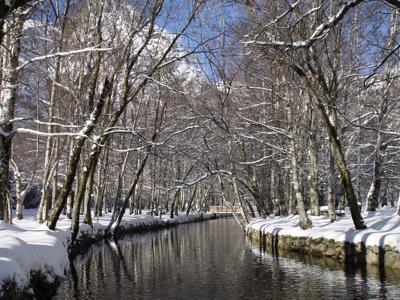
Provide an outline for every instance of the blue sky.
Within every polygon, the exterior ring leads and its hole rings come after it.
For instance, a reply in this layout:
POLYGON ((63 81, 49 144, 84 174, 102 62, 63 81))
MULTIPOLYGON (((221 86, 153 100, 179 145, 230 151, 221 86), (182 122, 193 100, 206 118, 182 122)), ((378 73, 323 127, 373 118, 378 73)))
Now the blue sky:
MULTIPOLYGON (((229 35, 232 28, 245 16, 246 12, 240 7, 232 1, 228 0, 214 0, 208 2, 203 6, 199 15, 192 23, 186 32, 187 34, 182 37, 180 42, 184 44, 188 49, 192 49, 198 45, 201 40, 206 40, 215 37, 213 41, 207 44, 206 48, 211 48, 215 50, 213 59, 219 60, 223 58, 217 49, 222 43, 221 31, 226 30, 225 41, 228 45, 231 38, 229 35)), ((178 32, 184 25, 192 10, 193 4, 193 0, 166 0, 160 17, 157 24, 171 32, 178 32)), ((197 53, 197 58, 203 63, 204 71, 209 75, 212 73, 211 68, 207 63, 205 55, 201 53, 197 53)))

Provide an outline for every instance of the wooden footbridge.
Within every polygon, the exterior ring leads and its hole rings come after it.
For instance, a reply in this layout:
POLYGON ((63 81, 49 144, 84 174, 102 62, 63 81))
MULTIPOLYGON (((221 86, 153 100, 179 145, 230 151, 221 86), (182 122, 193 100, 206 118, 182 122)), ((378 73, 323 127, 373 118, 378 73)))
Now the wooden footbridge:
POLYGON ((233 213, 242 214, 242 208, 239 206, 230 206, 232 207, 226 206, 210 206, 208 211, 211 213, 221 214, 228 213, 233 213))

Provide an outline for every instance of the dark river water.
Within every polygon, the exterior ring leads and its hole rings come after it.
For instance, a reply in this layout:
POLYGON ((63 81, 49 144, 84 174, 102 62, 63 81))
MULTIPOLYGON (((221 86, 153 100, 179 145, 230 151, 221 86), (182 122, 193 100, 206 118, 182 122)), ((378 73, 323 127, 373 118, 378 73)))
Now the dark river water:
POLYGON ((56 299, 235 299, 400 299, 400 272, 392 272, 369 268, 357 268, 341 264, 332 260, 307 257, 278 257, 264 252, 247 240, 242 231, 233 219, 221 219, 198 223, 189 224, 158 231, 132 235, 117 243, 110 242, 98 247, 93 247, 91 252, 75 264, 77 269, 69 275, 59 288, 56 299))

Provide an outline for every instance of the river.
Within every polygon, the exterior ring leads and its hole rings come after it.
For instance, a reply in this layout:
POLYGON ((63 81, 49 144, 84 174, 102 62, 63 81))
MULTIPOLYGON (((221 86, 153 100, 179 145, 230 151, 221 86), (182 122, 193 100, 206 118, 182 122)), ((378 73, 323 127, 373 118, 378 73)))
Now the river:
POLYGON ((132 235, 117 242, 105 242, 100 246, 92 247, 88 254, 75 263, 76 267, 63 282, 57 292, 56 299, 223 299, 400 299, 400 272, 385 272, 376 268, 357 268, 353 266, 346 266, 333 260, 308 257, 295 257, 289 258, 268 254, 249 242, 233 219, 219 219, 205 222, 182 225, 168 229, 132 235))

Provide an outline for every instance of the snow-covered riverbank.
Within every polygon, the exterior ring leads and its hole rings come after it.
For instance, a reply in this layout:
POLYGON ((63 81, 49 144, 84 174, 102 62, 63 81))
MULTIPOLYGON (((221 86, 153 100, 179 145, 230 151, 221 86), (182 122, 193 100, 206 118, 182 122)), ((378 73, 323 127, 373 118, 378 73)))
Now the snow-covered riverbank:
POLYGON ((321 216, 317 217, 311 216, 313 227, 307 230, 302 230, 298 225, 298 216, 273 217, 266 219, 257 218, 252 220, 247 228, 248 233, 255 239, 268 248, 269 247, 312 254, 330 256, 345 260, 348 256, 355 255, 362 255, 366 263, 389 266, 388 267, 400 268, 400 216, 396 215, 396 207, 379 208, 376 212, 362 213, 368 229, 364 230, 355 230, 348 210, 344 217, 338 217, 337 221, 331 223, 327 217, 321 216))
MULTIPOLYGON (((69 262, 67 250, 70 239, 70 220, 62 216, 57 224, 57 231, 52 231, 44 224, 38 224, 35 219, 36 210, 24 210, 24 220, 13 220, 13 224, 3 223, 0 224, 0 296, 4 284, 11 282, 17 288, 22 289, 29 285, 31 278, 31 272, 39 272, 47 276, 50 283, 57 277, 63 277, 69 268, 69 262)), ((161 219, 147 214, 137 215, 131 215, 127 214, 121 222, 121 227, 130 229, 147 227, 150 228, 198 221, 199 220, 215 218, 214 214, 191 213, 189 216, 182 214, 172 219, 167 215, 163 215, 161 219)), ((81 224, 80 229, 80 235, 91 236, 101 235, 103 231, 109 223, 111 214, 93 219, 93 226, 81 224)))

